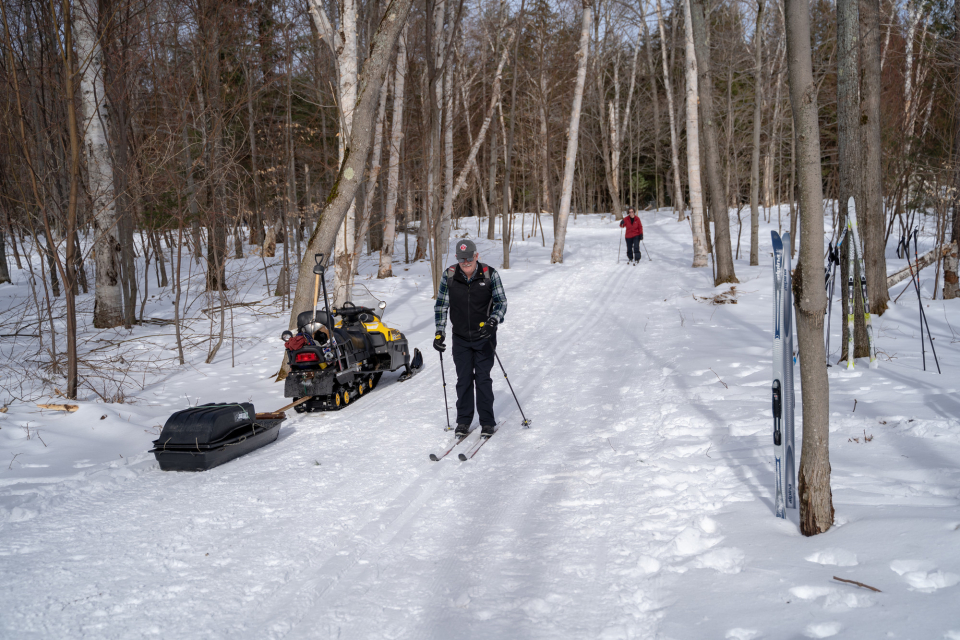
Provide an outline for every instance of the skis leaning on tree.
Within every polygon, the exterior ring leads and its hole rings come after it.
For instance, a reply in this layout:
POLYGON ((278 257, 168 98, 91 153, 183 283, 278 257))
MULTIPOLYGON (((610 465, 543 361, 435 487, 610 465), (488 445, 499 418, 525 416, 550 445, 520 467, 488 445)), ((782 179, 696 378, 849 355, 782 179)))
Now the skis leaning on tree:
POLYGON ((792 282, 789 249, 783 249, 790 244, 789 232, 782 239, 776 231, 771 231, 774 254, 773 269, 774 294, 773 299, 773 370, 772 397, 775 482, 776 489, 775 508, 777 517, 786 518, 786 508, 797 508, 796 489, 794 415, 795 402, 794 387, 793 324, 792 282))
POLYGON ((878 363, 876 355, 863 257, 862 246, 860 241, 857 223, 855 201, 851 196, 848 201, 847 214, 847 225, 848 281, 847 291, 848 301, 848 353, 847 370, 854 369, 854 263, 859 270, 861 294, 864 307, 864 317, 868 341, 869 357, 869 368, 878 368, 878 363))

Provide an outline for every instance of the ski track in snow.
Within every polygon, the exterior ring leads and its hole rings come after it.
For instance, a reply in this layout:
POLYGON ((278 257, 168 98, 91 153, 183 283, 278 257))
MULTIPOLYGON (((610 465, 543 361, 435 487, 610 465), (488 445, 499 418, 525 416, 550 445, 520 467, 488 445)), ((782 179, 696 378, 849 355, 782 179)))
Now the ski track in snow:
MULTIPOLYGON (((549 265, 549 250, 533 240, 516 242, 510 270, 500 270, 511 306, 499 335, 499 353, 532 427, 526 430, 498 365, 493 371, 499 432, 469 463, 455 459, 478 437, 473 435, 438 464, 426 457, 447 447, 438 361, 431 348, 433 317, 428 269, 421 263, 397 280, 363 282, 393 291, 385 319, 424 351, 426 370, 405 384, 387 373, 376 392, 339 412, 289 416, 276 443, 203 474, 162 473, 146 450, 155 434, 147 429, 184 404, 183 396, 219 401, 256 400, 259 411, 281 405, 281 389, 267 380, 279 356, 283 319, 253 324, 265 339, 239 353, 236 370, 221 364, 178 373, 140 393, 145 405, 85 404, 71 416, 38 415, 18 404, 0 418, 0 454, 24 452, 0 472, 0 571, 0 637, 407 638, 785 638, 867 637, 960 638, 956 601, 960 579, 960 422, 955 389, 957 349, 947 338, 936 342, 944 376, 921 373, 915 305, 898 304, 876 322, 878 347, 895 357, 871 372, 862 361, 854 372, 831 367, 831 453, 837 526, 814 539, 800 536, 794 509, 786 522, 774 518, 769 396, 771 362, 769 225, 762 225, 760 267, 737 261, 737 305, 714 305, 702 299, 730 289, 710 286, 710 271, 689 269, 689 228, 664 214, 643 213, 654 260, 634 266, 614 262, 615 223, 585 215, 570 227, 564 265, 549 265), (65 463, 18 431, 31 419, 65 463), (833 580, 833 575, 878 587, 880 594, 833 580), (113 450, 134 452, 115 460, 113 450)), ((480 239, 481 260, 499 264, 499 243, 480 239)), ((936 336, 951 336, 941 315, 927 310, 936 336)), ((455 402, 453 359, 445 358, 449 395, 455 402)), ((797 371, 797 447, 801 445, 800 377, 797 371)), ((838 348, 840 315, 836 301, 832 346, 838 348)))

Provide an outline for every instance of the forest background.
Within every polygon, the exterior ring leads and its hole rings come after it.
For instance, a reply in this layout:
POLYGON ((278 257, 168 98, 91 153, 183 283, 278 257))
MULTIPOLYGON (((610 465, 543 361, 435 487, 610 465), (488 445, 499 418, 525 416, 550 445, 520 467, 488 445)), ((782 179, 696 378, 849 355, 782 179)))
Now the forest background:
MULTIPOLYGON (((203 298, 210 323, 204 343, 209 363, 229 340, 230 309, 241 303, 239 278, 227 278, 227 261, 255 253, 268 273, 267 301, 292 315, 313 301, 309 274, 317 251, 333 262, 335 305, 356 295, 353 278, 360 255, 379 251, 379 278, 391 277, 394 262, 429 259, 436 291, 450 238, 462 217, 477 216, 491 240, 500 217, 502 256, 483 256, 508 270, 513 242, 543 234, 541 216, 553 217, 553 262, 562 262, 566 221, 571 212, 622 212, 628 207, 671 207, 692 233, 692 268, 711 268, 715 284, 736 282, 735 259, 758 260, 758 221, 788 203, 792 249, 827 205, 836 240, 846 224, 846 198, 856 197, 872 314, 883 314, 888 304, 885 251, 919 225, 934 230, 935 297, 956 298, 960 132, 960 3, 864 0, 759 2, 700 0, 466 2, 462 0, 249 0, 11 0, 2 4, 0 123, 0 284, 10 281, 8 262, 29 271, 30 301, 2 318, 4 338, 34 340, 32 361, 3 356, 19 372, 21 395, 94 393, 106 402, 122 399, 131 363, 123 358, 108 365, 90 354, 104 345, 77 346, 80 332, 149 323, 175 324, 179 365, 186 365, 182 324, 191 295, 203 298), (143 317, 152 283, 172 298, 173 320, 143 317), (187 284, 194 269, 204 274, 202 291, 187 284), (417 241, 394 246, 401 228, 417 241), (266 260, 282 257, 272 274, 266 260)), ((820 313, 797 296, 801 354, 820 313)), ((804 400, 811 434, 819 420, 812 399, 826 394, 824 370, 821 388, 804 376, 804 400)), ((799 269, 819 283, 823 249, 809 243, 811 254, 799 256, 799 269)), ((857 313, 855 356, 868 354, 863 313, 857 313)), ((810 521, 807 532, 830 526, 810 521)), ((842 283, 850 267, 842 254, 842 283)))

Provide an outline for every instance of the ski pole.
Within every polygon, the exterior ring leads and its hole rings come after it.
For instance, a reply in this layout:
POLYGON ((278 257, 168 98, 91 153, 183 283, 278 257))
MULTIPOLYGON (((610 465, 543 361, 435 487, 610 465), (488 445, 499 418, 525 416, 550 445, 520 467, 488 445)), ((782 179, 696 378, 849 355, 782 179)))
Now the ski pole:
POLYGON ((621 234, 620 239, 618 243, 618 257, 617 262, 619 265, 619 260, 622 246, 623 238, 624 234, 621 234))
MULTIPOLYGON (((931 349, 934 356, 936 365, 938 370, 938 374, 942 373, 940 369, 938 360, 933 342, 933 338, 931 333, 929 327, 920 297, 920 277, 919 272, 920 268, 918 260, 918 249, 917 247, 918 229, 914 229, 914 250, 915 258, 914 263, 916 266, 916 277, 915 286, 917 290, 920 309, 920 313, 922 322, 926 327, 927 336, 931 344, 931 349)), ((923 341, 923 326, 921 326, 921 341, 923 341)), ((925 355, 924 357, 924 371, 925 369, 925 355)), ((908 263, 909 265, 909 256, 908 263)))
POLYGON ((650 261, 652 261, 652 257, 651 259, 650 254, 645 245, 645 243, 641 238, 641 243, 642 243, 644 247, 644 251, 647 253, 649 262, 650 261))
POLYGON ((443 388, 445 404, 447 426, 445 430, 447 431, 451 430, 449 418, 449 407, 448 403, 444 370, 443 363, 443 359, 442 352, 439 352, 440 359, 442 380, 443 384, 443 388))
POLYGON ((494 354, 507 382, 513 396, 517 404, 523 418, 522 425, 525 428, 529 428, 531 424, 530 420, 526 419, 516 395, 514 391, 504 368, 495 349, 494 350, 494 354))

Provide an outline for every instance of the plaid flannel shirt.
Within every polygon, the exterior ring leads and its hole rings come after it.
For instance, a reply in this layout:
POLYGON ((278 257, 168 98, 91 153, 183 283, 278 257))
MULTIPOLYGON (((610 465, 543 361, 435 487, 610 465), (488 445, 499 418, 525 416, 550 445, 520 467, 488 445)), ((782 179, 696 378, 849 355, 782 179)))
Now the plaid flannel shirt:
MULTIPOLYGON (((436 331, 445 335, 445 331, 449 309, 449 292, 447 282, 447 269, 444 269, 435 304, 435 313, 436 331)), ((491 311, 491 317, 496 317, 498 323, 503 323, 507 307, 507 301, 502 283, 498 272, 491 267, 490 276, 493 305, 491 311)), ((478 267, 470 281, 482 276, 481 266, 478 262, 478 267)))

